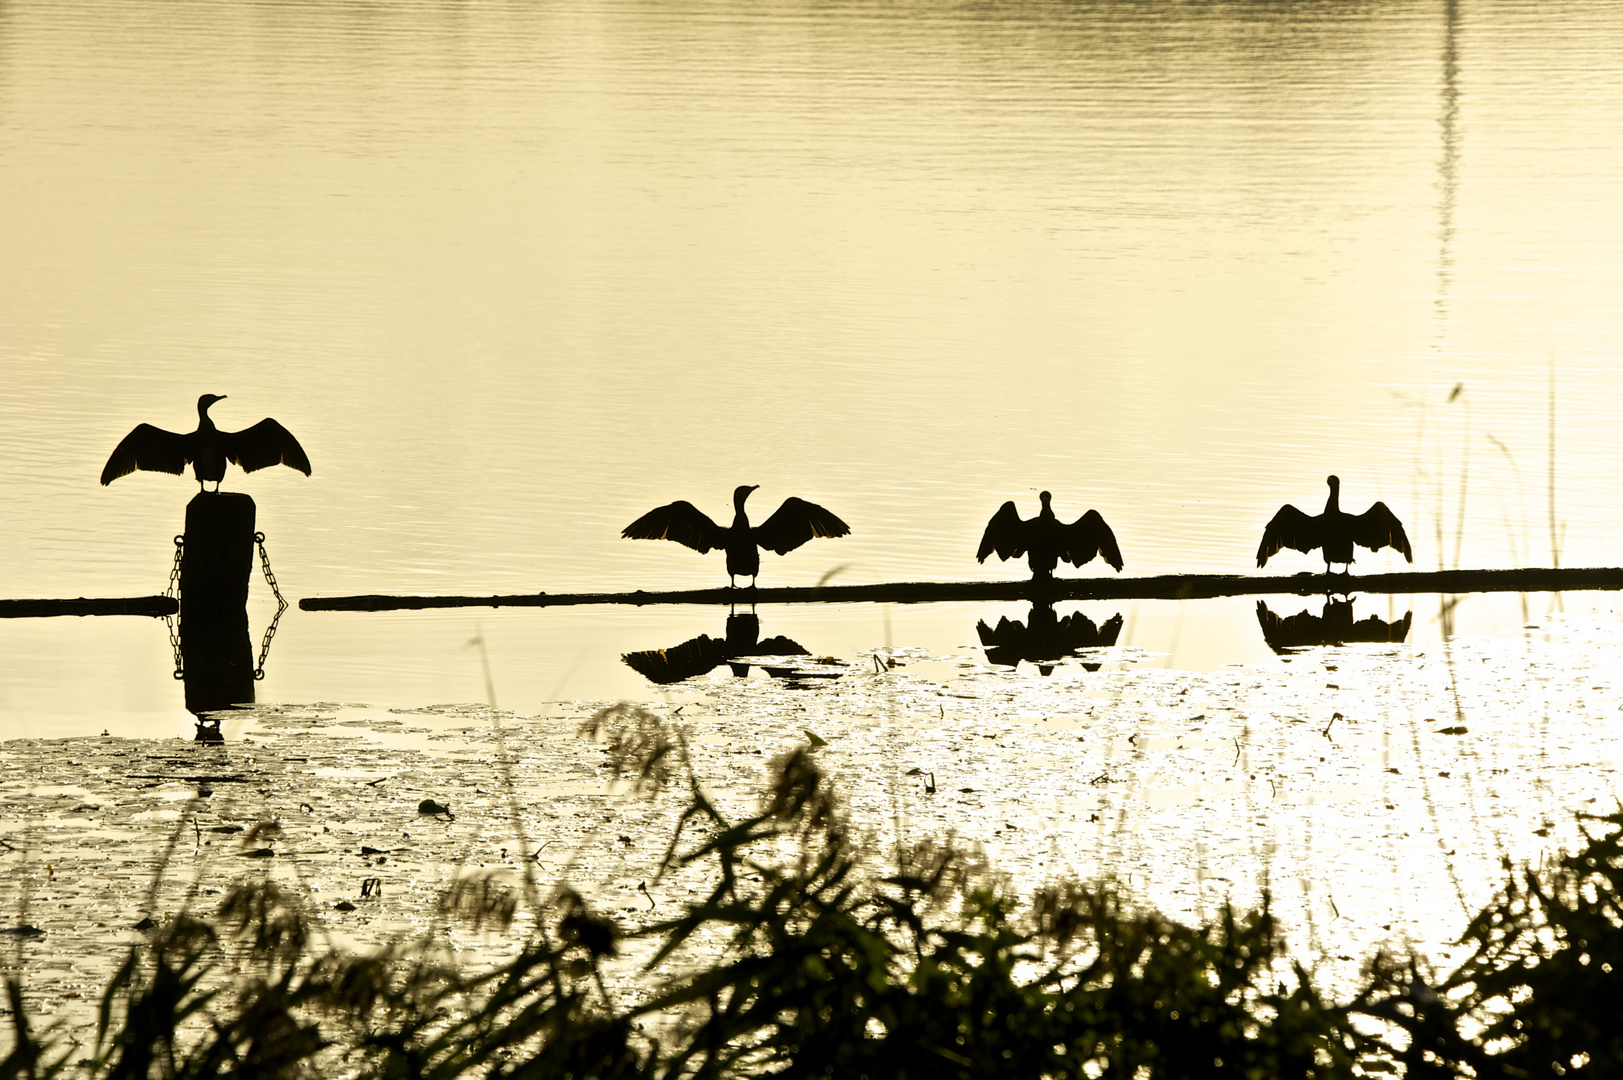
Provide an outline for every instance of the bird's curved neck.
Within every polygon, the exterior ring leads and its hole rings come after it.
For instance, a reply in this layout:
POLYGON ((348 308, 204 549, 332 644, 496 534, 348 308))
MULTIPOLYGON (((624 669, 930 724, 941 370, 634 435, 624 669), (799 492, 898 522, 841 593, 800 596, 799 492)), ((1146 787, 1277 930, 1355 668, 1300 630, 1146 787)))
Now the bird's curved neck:
POLYGON ((208 414, 209 405, 200 403, 198 407, 199 420, 198 427, 198 431, 212 431, 216 430, 216 426, 210 418, 208 414))
POLYGON ((1331 485, 1326 504, 1325 512, 1328 514, 1334 514, 1339 512, 1339 486, 1331 485))

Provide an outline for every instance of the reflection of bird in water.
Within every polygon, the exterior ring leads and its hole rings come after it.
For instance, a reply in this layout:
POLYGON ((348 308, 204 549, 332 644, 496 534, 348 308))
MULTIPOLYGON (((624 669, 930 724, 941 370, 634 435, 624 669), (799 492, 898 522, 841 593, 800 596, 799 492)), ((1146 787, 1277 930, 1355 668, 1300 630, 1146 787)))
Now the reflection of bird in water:
MULTIPOLYGON (((991 627, 983 620, 978 622, 977 630, 989 662, 1013 667, 1023 660, 1037 665, 1042 675, 1049 676, 1058 660, 1071 656, 1079 649, 1115 646, 1123 625, 1123 618, 1119 613, 1099 626, 1078 611, 1060 620, 1050 603, 1033 602, 1030 614, 1024 623, 1001 616, 996 627, 991 627)), ((1099 663, 1084 663, 1084 669, 1098 671, 1099 663)))
POLYGON ((1067 524, 1057 518, 1051 507, 1051 493, 1044 491, 1039 494, 1041 505, 1040 513, 1032 519, 1021 519, 1014 501, 1005 502, 988 523, 976 559, 981 563, 994 552, 1003 560, 1027 555, 1034 580, 1048 580, 1059 559, 1080 567, 1098 555, 1119 572, 1124 564, 1113 533, 1097 510, 1090 510, 1075 522, 1067 524))
POLYGON ((741 677, 748 674, 749 664, 732 662, 735 657, 809 655, 808 651, 793 640, 780 636, 759 640, 759 620, 754 613, 733 613, 727 617, 725 639, 701 635, 668 649, 642 651, 624 654, 622 658, 626 664, 654 683, 669 684, 707 673, 724 662, 731 664, 734 674, 741 677))
POLYGON ((719 526, 689 502, 679 501, 649 511, 622 531, 623 538, 672 540, 704 553, 720 547, 726 551, 726 566, 730 580, 742 574, 752 577, 752 588, 760 565, 758 548, 764 547, 782 556, 816 537, 842 537, 850 532, 849 526, 823 507, 791 496, 761 525, 751 527, 744 508, 745 500, 758 485, 737 486, 734 494, 735 516, 730 527, 719 526))
POLYGON ((1257 566, 1262 567, 1270 557, 1286 546, 1306 553, 1321 547, 1327 574, 1332 563, 1345 563, 1349 573, 1355 544, 1374 550, 1390 546, 1412 563, 1412 549, 1401 523, 1385 504, 1378 501, 1360 516, 1347 513, 1339 508, 1339 479, 1333 474, 1326 479, 1331 491, 1322 515, 1310 516, 1288 504, 1280 509, 1266 527, 1257 555, 1257 566))
POLYGON ((246 429, 234 432, 220 431, 208 416, 208 408, 225 395, 203 394, 198 400, 198 428, 189 434, 176 434, 145 423, 138 425, 117 445, 100 476, 103 485, 137 470, 154 471, 183 475, 187 464, 191 464, 201 489, 206 482, 213 481, 218 492, 228 462, 237 463, 246 473, 283 463, 310 476, 312 469, 307 456, 291 433, 275 420, 267 418, 246 429))
POLYGON ((1387 622, 1376 615, 1354 622, 1351 599, 1340 600, 1327 596, 1322 615, 1313 615, 1306 611, 1283 617, 1276 615, 1262 599, 1256 603, 1257 618, 1267 644, 1277 653, 1285 653, 1293 649, 1350 643, 1400 643, 1406 640, 1412 624, 1412 610, 1395 622, 1387 622))

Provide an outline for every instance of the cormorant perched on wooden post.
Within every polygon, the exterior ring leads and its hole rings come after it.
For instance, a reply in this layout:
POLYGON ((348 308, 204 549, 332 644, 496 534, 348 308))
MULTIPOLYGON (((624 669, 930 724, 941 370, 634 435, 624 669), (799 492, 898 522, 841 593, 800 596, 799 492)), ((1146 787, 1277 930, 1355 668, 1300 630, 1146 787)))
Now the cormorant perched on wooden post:
POLYGON ((100 476, 103 485, 137 470, 156 471, 182 475, 189 463, 202 491, 206 482, 215 482, 217 493, 228 462, 237 463, 246 473, 277 464, 285 464, 310 476, 312 469, 307 456, 291 433, 276 421, 268 418, 246 429, 234 432, 220 431, 208 416, 209 407, 226 396, 205 394, 198 399, 199 424, 196 430, 188 434, 176 434, 145 423, 138 425, 117 445, 100 476))
POLYGON ((1042 491, 1039 496, 1042 509, 1033 519, 1021 519, 1014 501, 1005 502, 988 523, 976 559, 981 563, 994 552, 1003 560, 1026 555, 1035 581, 1049 580, 1057 563, 1061 559, 1079 567, 1099 555, 1119 573, 1124 564, 1113 532, 1098 512, 1091 509, 1073 523, 1062 523, 1052 511, 1050 491, 1042 491))
POLYGON ((1321 549, 1328 574, 1332 563, 1346 563, 1349 574, 1356 544, 1375 550, 1390 546, 1412 563, 1412 548, 1401 523, 1384 503, 1377 501, 1364 514, 1352 515, 1339 508, 1339 478, 1333 475, 1326 477, 1330 492, 1322 515, 1310 516, 1288 504, 1281 508, 1267 525, 1257 555, 1257 566, 1262 567, 1270 557, 1287 547, 1306 552, 1321 549))
POLYGON ((760 485, 743 485, 734 490, 735 517, 730 527, 719 526, 689 502, 679 501, 649 511, 622 531, 623 538, 673 540, 704 554, 716 548, 724 549, 731 587, 737 586, 733 579, 740 575, 757 576, 760 562, 758 548, 763 547, 782 556, 815 537, 841 537, 850 533, 849 526, 825 508, 791 496, 762 525, 751 527, 744 508, 745 499, 760 485))

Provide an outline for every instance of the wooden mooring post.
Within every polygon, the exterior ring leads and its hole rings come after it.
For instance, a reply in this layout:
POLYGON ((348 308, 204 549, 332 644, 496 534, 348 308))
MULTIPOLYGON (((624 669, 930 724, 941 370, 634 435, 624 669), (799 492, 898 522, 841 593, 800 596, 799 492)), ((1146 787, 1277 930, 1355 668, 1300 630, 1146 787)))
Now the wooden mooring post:
POLYGON ((180 574, 180 638, 187 709, 195 714, 255 701, 254 665, 246 605, 254 555, 256 508, 250 496, 240 493, 205 492, 193 497, 187 508, 180 574))

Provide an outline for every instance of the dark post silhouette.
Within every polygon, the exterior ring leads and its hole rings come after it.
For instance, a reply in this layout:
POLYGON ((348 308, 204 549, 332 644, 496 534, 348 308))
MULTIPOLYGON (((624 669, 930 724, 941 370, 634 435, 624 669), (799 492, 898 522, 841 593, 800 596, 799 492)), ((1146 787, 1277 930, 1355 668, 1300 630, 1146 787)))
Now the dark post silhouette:
POLYGON ((254 664, 246 607, 254 554, 256 506, 246 493, 210 493, 199 494, 188 503, 180 582, 180 636, 184 667, 186 707, 195 714, 254 701, 254 664))

